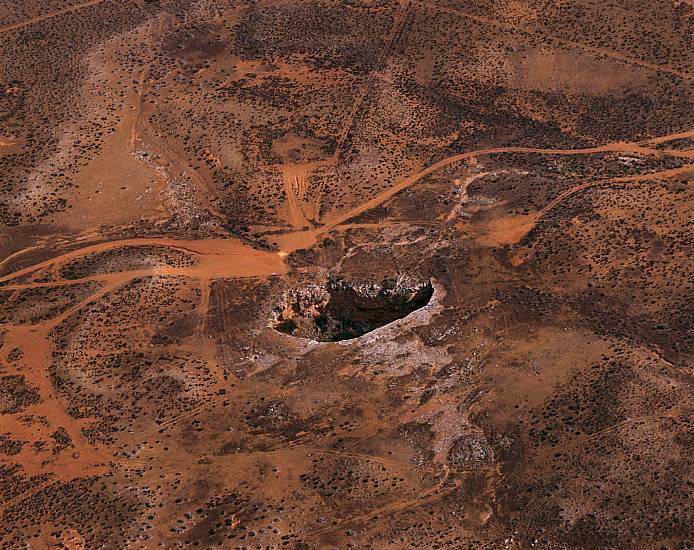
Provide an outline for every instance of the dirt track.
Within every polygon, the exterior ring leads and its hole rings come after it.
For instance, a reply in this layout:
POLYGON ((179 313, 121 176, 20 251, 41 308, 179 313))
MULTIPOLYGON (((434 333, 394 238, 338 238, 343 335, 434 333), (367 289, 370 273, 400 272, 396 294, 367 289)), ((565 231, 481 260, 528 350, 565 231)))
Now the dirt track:
POLYGON ((87 7, 97 5, 110 0, 90 0, 61 10, 57 10, 41 16, 11 24, 0 28, 0 33, 3 33, 27 27, 45 20, 60 16, 69 13, 78 11, 87 7))
MULTIPOLYGON (((110 241, 85 247, 16 271, 0 278, 1 283, 33 272, 39 269, 63 263, 90 254, 121 247, 155 245, 190 252, 200 257, 203 261, 196 266, 177 269, 162 267, 151 271, 164 275, 183 275, 196 278, 213 278, 261 276, 284 272, 284 265, 275 254, 256 250, 233 239, 197 240, 190 241, 165 238, 139 238, 110 241)), ((101 276, 94 276, 97 280, 101 276)))
MULTIPOLYGON (((492 154, 517 153, 532 153, 554 155, 585 155, 603 153, 620 152, 647 155, 659 155, 668 154, 688 158, 694 156, 691 151, 673 151, 661 152, 645 147, 640 143, 618 142, 592 148, 580 149, 549 149, 522 147, 505 147, 485 149, 458 154, 444 159, 408 177, 366 202, 350 210, 325 221, 323 225, 316 229, 303 232, 289 233, 280 237, 278 241, 281 250, 285 253, 289 253, 296 249, 309 247, 315 242, 317 237, 326 233, 338 226, 357 216, 382 204, 403 190, 415 184, 424 178, 448 166, 464 160, 492 154)), ((664 143, 671 140, 689 136, 691 132, 685 132, 656 138, 643 143, 664 143)), ((680 170, 685 173, 689 168, 685 167, 680 170)), ((666 177, 669 173, 664 173, 660 175, 666 177)))

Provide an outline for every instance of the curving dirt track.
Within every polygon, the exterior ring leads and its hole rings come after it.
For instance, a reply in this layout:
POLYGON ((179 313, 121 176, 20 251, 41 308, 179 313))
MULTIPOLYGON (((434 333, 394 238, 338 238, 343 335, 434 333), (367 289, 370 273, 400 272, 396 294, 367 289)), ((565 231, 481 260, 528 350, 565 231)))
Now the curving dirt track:
MULTIPOLYGON (((467 152, 448 157, 402 180, 368 201, 346 212, 325 220, 318 229, 278 236, 277 241, 284 254, 313 245, 318 237, 347 222, 351 219, 365 212, 378 207, 399 193, 430 175, 458 162, 487 155, 511 153, 525 153, 572 156, 619 152, 652 155, 670 154, 674 156, 692 159, 693 153, 689 151, 678 151, 662 152, 647 148, 643 144, 624 142, 616 142, 592 148, 578 149, 550 149, 519 147, 500 147, 467 152)), ((674 139, 691 136, 689 131, 665 136, 658 137, 643 143, 665 143, 674 139)), ((659 175, 663 177, 689 171, 688 166, 668 172, 664 172, 659 175)), ((585 188, 593 184, 586 182, 585 188)))

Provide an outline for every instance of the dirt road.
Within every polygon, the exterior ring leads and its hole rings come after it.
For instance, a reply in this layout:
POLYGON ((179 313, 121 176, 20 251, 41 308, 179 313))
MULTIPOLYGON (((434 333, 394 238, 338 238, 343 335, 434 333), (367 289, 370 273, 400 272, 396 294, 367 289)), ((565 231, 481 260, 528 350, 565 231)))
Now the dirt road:
MULTIPOLYGON (((192 253, 200 260, 196 265, 178 268, 158 267, 145 270, 137 270, 137 275, 149 273, 165 275, 179 275, 203 279, 263 276, 286 272, 286 266, 277 254, 254 249, 234 239, 217 239, 183 240, 167 238, 136 238, 111 241, 90 245, 49 259, 0 277, 0 283, 8 281, 46 267, 62 264, 85 255, 102 252, 116 248, 144 246, 157 246, 175 249, 192 253)), ((101 280, 103 276, 92 276, 89 280, 101 280)), ((22 285, 28 287, 33 285, 22 285)))

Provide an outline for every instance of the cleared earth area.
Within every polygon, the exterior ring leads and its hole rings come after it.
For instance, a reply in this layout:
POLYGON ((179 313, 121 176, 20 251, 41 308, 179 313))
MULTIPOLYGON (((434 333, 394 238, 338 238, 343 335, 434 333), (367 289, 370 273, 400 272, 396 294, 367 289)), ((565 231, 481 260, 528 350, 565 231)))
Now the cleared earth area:
POLYGON ((3 548, 456 549, 691 549, 694 494, 694 260, 694 7, 688 1, 490 0, 118 0, 22 0, 0 4, 0 543, 3 548))

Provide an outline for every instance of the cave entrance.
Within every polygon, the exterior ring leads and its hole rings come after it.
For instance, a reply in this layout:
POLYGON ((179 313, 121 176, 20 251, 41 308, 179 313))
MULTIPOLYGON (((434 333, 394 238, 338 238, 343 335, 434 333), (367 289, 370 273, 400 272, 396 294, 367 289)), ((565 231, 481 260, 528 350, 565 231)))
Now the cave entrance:
POLYGON ((428 283, 411 288, 405 288, 390 280, 368 287, 356 287, 340 279, 331 280, 324 286, 299 290, 281 307, 276 310, 277 317, 274 326, 276 330, 294 336, 325 342, 332 342, 353 339, 406 316, 428 304, 434 292, 433 284, 428 283))

